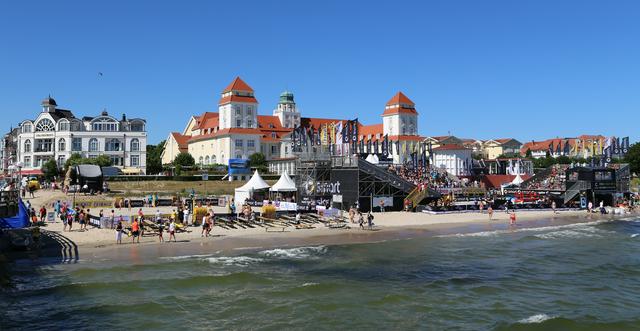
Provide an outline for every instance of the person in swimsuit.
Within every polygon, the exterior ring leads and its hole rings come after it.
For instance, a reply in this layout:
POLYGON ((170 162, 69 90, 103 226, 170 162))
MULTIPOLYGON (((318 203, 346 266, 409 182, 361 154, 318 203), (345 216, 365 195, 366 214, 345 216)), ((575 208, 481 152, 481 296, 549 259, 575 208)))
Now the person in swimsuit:
POLYGON ((116 227, 116 238, 117 244, 122 244, 122 239, 123 227, 122 222, 118 222, 117 226, 116 227))
POLYGON ((132 224, 132 243, 134 243, 137 237, 137 239, 139 244, 140 240, 140 230, 138 221, 135 218, 132 224))
POLYGON ((159 220, 158 223, 158 234, 159 242, 164 242, 163 235, 163 225, 161 220, 159 220))
POLYGON ((176 225, 174 220, 173 219, 169 225, 169 232, 170 238, 169 236, 169 240, 170 242, 172 237, 173 238, 175 243, 176 242, 177 242, 175 234, 175 231, 176 225))

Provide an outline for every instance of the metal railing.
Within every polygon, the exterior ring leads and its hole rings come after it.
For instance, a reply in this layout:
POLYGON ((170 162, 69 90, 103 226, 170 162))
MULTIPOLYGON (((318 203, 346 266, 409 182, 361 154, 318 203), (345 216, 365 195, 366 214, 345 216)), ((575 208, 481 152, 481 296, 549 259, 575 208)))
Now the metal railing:
POLYGON ((370 163, 360 158, 357 162, 361 170, 362 170, 377 177, 381 180, 387 181, 393 186, 405 192, 410 192, 415 189, 416 185, 403 178, 399 176, 370 163))
POLYGON ((564 196, 564 202, 565 204, 573 199, 576 195, 580 194, 581 191, 584 191, 590 189, 590 183, 586 181, 577 181, 570 187, 565 191, 564 196))

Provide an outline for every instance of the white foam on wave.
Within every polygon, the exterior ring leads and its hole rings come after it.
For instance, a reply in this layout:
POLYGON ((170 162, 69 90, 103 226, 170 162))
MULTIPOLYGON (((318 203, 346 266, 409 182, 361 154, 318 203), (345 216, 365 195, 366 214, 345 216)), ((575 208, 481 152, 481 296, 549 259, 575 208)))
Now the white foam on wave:
POLYGON ((502 234, 512 233, 527 232, 536 232, 551 231, 575 228, 592 228, 596 225, 608 222, 608 221, 599 220, 599 221, 586 222, 561 225, 549 226, 537 227, 517 228, 511 228, 499 230, 477 232, 471 233, 462 233, 446 235, 436 236, 441 238, 454 237, 489 237, 496 236, 502 234))
POLYGON ((518 323, 524 324, 528 324, 541 323, 545 321, 554 318, 550 316, 545 314, 537 314, 518 321, 518 323))
POLYGON ((179 260, 196 259, 200 259, 210 257, 214 255, 215 254, 203 254, 201 255, 188 255, 180 256, 164 257, 160 257, 160 259, 167 260, 179 260))
POLYGON ((640 234, 636 233, 637 234, 633 234, 632 233, 631 238, 635 238, 639 236, 640 234))
POLYGON ((311 282, 306 283, 302 284, 302 287, 306 287, 319 285, 319 283, 311 282))
POLYGON ((246 267, 252 264, 260 263, 260 262, 264 261, 263 259, 250 257, 246 256, 235 256, 231 257, 227 256, 223 256, 219 257, 211 257, 206 259, 209 263, 222 265, 227 266, 235 266, 246 267))
POLYGON ((326 246, 313 246, 309 247, 299 247, 287 249, 283 249, 281 248, 262 251, 261 250, 260 255, 272 258, 293 259, 309 259, 318 258, 318 255, 324 254, 327 250, 326 246))

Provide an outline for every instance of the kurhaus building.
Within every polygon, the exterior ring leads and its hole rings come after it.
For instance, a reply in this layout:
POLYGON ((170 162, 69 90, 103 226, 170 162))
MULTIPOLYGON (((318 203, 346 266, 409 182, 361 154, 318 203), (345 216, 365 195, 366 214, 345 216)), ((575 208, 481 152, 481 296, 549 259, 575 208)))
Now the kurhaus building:
MULTIPOLYGON (((248 158, 252 153, 261 152, 269 162, 270 171, 280 173, 285 170, 290 173, 294 172, 295 157, 291 150, 292 143, 291 138, 294 128, 300 126, 317 130, 326 126, 338 127, 346 125, 348 119, 335 119, 302 117, 296 105, 293 94, 287 91, 282 93, 278 103, 271 115, 258 115, 258 102, 251 87, 238 77, 221 92, 217 112, 206 112, 198 116, 192 116, 182 132, 171 132, 167 138, 162 156, 163 165, 171 163, 180 152, 188 152, 193 156, 197 163, 204 166, 212 164, 226 164, 230 158, 248 158)), ((363 153, 365 145, 369 146, 365 153, 382 153, 382 142, 385 138, 397 148, 389 148, 389 157, 396 163, 402 163, 408 159, 414 144, 418 144, 422 139, 418 134, 418 114, 412 101, 399 91, 385 106, 381 115, 383 123, 371 125, 358 124, 358 141, 363 153)))
POLYGON ((101 155, 107 155, 111 160, 114 166, 121 168, 125 174, 144 174, 146 166, 146 146, 147 140, 146 123, 144 119, 135 118, 129 119, 124 114, 119 120, 105 111, 97 116, 77 118, 70 110, 60 109, 53 98, 49 97, 42 101, 42 110, 34 120, 26 120, 20 123, 17 139, 17 160, 23 163, 23 174, 39 174, 42 165, 52 158, 61 168, 73 153, 77 153, 88 158, 95 158, 101 155))

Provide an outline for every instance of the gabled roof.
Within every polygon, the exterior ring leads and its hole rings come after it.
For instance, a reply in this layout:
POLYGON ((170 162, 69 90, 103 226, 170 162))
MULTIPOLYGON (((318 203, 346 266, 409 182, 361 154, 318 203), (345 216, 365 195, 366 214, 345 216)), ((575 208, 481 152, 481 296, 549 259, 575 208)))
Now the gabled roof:
POLYGON ((254 92, 254 90, 238 76, 223 90, 223 93, 233 91, 254 92))
POLYGON ((196 124, 195 129, 212 129, 218 126, 219 124, 219 113, 215 112, 206 112, 196 118, 196 124))
POLYGON ((360 125, 358 135, 363 136, 366 138, 368 135, 372 135, 372 139, 375 139, 375 135, 378 134, 382 137, 383 133, 383 124, 376 124, 372 125, 360 125))
POLYGON ((186 136, 181 134, 177 132, 172 132, 171 135, 176 141, 178 145, 180 150, 187 150, 188 146, 188 142, 191 137, 192 136, 186 136))

